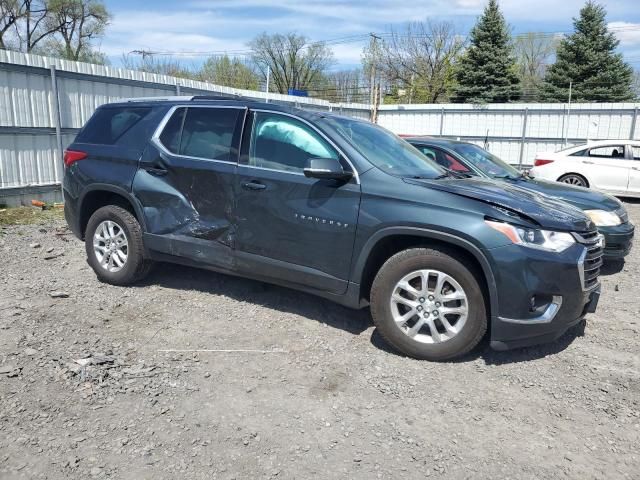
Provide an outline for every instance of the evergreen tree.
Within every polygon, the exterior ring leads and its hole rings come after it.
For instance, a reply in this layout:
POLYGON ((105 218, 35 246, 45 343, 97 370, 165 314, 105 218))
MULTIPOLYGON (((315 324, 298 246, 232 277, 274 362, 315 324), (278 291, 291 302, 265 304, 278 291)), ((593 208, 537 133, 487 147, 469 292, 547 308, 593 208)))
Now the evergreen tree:
POLYGON ((508 26, 500 10, 496 0, 490 0, 482 15, 472 30, 470 36, 470 45, 463 55, 459 63, 456 76, 458 84, 453 100, 459 102, 486 103, 507 102, 517 100, 521 94, 508 26))
POLYGON ((541 97, 548 101, 567 101, 569 85, 572 81, 572 101, 615 102, 630 100, 636 97, 632 89, 633 80, 633 69, 624 62, 621 54, 614 52, 619 43, 614 34, 608 31, 606 20, 606 12, 603 6, 589 0, 581 10, 578 19, 574 18, 574 33, 562 40, 557 51, 556 62, 547 69, 541 97))

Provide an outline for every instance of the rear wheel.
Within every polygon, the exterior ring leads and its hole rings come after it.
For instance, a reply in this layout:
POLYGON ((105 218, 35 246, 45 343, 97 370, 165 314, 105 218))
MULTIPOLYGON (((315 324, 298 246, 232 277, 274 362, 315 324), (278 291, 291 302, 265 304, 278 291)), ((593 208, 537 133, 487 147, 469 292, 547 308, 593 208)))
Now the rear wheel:
POLYGON ((438 361, 451 359, 463 355, 475 347, 486 333, 487 317, 483 293, 473 272, 446 252, 428 248, 415 248, 400 252, 392 257, 382 266, 373 283, 371 294, 371 312, 375 324, 384 339, 397 350, 414 358, 438 361))
POLYGON ((586 188, 590 187, 587 181, 582 175, 571 173, 573 174, 566 174, 562 176, 558 179, 559 182, 566 183, 571 185, 584 187, 586 188))
POLYGON ((151 266, 151 262, 144 258, 144 250, 142 238, 142 230, 137 220, 130 212, 119 206, 109 205, 99 209, 90 217, 85 234, 85 245, 88 262, 100 280, 115 285, 129 285, 143 278, 148 272, 151 266))

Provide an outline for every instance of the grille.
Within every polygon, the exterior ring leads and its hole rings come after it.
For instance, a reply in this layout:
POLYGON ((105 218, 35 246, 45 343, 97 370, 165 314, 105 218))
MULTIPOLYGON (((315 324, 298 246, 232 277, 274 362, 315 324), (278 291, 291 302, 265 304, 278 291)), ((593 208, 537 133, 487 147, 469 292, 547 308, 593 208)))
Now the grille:
POLYGON ((581 269, 583 287, 586 291, 597 285, 601 267, 603 263, 603 249, 600 243, 598 232, 595 230, 590 232, 578 234, 574 234, 575 238, 586 247, 586 254, 581 269))

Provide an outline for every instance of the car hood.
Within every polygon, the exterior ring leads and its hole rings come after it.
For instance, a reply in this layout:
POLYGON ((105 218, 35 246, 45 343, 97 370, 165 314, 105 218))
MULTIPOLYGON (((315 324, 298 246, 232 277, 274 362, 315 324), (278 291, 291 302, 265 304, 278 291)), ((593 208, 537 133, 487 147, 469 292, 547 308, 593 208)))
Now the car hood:
POLYGON ((526 178, 522 178, 517 180, 508 180, 512 185, 542 193, 553 198, 565 201, 583 210, 598 209, 609 211, 614 211, 619 209, 622 205, 615 197, 596 191, 581 187, 569 185, 564 183, 526 178))
POLYGON ((594 229, 595 225, 581 210, 563 201, 548 196, 529 189, 521 188, 512 184, 488 179, 481 179, 405 179, 406 182, 421 185, 430 188, 473 199, 514 212, 544 228, 563 231, 585 231, 594 229))

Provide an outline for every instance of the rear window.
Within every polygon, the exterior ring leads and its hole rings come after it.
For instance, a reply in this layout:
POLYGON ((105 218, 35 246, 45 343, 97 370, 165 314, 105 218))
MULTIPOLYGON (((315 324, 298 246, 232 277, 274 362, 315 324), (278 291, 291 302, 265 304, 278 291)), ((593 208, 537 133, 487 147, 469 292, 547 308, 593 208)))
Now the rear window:
POLYGON ((135 125, 152 111, 150 107, 127 107, 125 108, 104 108, 98 109, 77 137, 76 141, 80 143, 108 145, 113 145, 135 125))

